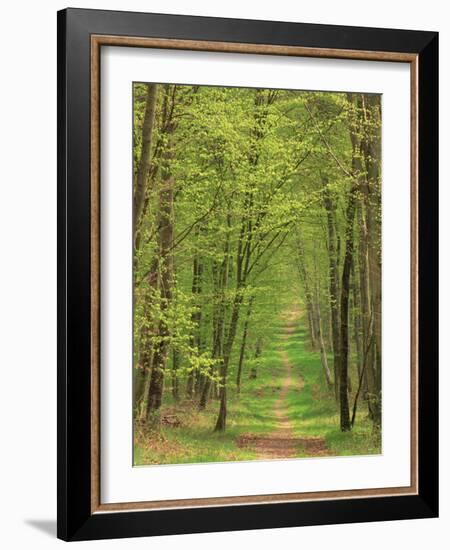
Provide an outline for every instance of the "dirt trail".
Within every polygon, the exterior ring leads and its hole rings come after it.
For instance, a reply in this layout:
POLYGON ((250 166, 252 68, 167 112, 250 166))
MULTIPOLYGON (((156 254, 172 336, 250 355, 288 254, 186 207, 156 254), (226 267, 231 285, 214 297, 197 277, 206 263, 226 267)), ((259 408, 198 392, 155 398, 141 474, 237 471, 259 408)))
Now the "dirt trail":
MULTIPOLYGON (((289 391, 294 384, 301 390, 303 383, 302 379, 293 382, 292 372, 293 366, 288 356, 286 349, 281 349, 280 351, 285 371, 278 400, 276 401, 273 411, 276 421, 276 429, 268 434, 242 434, 237 441, 238 447, 247 448, 257 453, 258 459, 290 458, 296 457, 300 451, 308 456, 328 456, 328 451, 325 441, 321 438, 303 438, 295 437, 294 428, 288 414, 288 407, 286 400, 289 391)), ((297 321, 300 314, 299 310, 294 309, 286 315, 286 324, 283 335, 283 340, 287 342, 295 330, 297 321)))

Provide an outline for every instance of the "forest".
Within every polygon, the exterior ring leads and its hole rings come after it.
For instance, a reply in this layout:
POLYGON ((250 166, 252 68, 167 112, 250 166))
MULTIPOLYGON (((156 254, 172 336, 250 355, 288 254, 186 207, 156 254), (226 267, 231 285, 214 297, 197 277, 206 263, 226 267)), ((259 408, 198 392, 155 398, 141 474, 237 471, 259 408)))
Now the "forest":
POLYGON ((144 83, 133 83, 133 246, 134 340, 133 375, 134 465, 377 454, 381 452, 382 399, 381 346, 381 95, 144 83))

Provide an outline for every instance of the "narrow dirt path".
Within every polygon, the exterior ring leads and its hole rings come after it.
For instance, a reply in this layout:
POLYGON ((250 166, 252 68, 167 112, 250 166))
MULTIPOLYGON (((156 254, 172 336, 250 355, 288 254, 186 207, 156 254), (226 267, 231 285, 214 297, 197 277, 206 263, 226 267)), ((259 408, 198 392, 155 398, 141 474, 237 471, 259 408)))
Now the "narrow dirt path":
MULTIPOLYGON (((300 438, 295 436, 294 428, 288 413, 288 405, 286 401, 287 396, 292 386, 296 385, 300 391, 303 385, 303 380, 293 381, 292 373, 293 365, 289 359, 287 351, 283 348, 280 352, 284 368, 284 375, 279 396, 274 406, 273 413, 276 419, 276 427, 274 431, 268 434, 243 434, 236 440, 239 447, 251 450, 256 453, 258 459, 291 458, 297 457, 300 451, 308 456, 325 456, 329 454, 324 438, 300 438)), ((286 316, 286 324, 283 335, 283 341, 287 342, 296 329, 296 324, 301 312, 297 309, 293 309, 286 316)))

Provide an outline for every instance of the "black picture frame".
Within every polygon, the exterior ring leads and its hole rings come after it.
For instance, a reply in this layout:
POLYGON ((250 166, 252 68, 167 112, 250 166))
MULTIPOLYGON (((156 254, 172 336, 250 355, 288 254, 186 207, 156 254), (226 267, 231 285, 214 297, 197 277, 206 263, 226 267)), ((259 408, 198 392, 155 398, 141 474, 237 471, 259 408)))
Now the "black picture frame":
POLYGON ((58 525, 57 536, 64 540, 80 540, 267 528, 436 517, 438 513, 438 143, 438 33, 430 32, 184 16, 78 9, 67 9, 58 12, 58 525), (418 304, 418 495, 256 504, 92 513, 91 502, 91 333, 90 166, 90 71, 92 35, 108 35, 336 49, 350 51, 411 53, 418 56, 418 304))

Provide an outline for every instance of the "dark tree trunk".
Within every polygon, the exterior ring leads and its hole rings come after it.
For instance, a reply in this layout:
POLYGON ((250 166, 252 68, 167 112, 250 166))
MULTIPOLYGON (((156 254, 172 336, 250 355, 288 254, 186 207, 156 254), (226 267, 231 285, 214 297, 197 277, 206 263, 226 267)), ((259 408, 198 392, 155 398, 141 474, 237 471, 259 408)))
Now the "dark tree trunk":
POLYGON ((155 114, 156 103, 158 91, 158 84, 146 84, 147 92, 146 106, 142 130, 142 135, 141 154, 135 179, 133 207, 134 245, 136 249, 136 242, 139 225, 144 206, 147 187, 147 178, 150 168, 151 153, 155 114))
POLYGON ((173 181, 169 173, 167 178, 163 179, 161 186, 159 208, 160 217, 159 228, 160 262, 160 304, 161 318, 159 322, 158 339, 154 352, 147 410, 147 416, 152 423, 156 425, 159 423, 159 411, 162 401, 164 375, 169 349, 169 329, 166 316, 172 297, 173 273, 173 259, 171 250, 173 241, 173 181))
POLYGON ((360 220, 361 233, 360 244, 360 268, 363 335, 364 346, 368 350, 365 354, 365 374, 367 381, 367 400, 370 416, 376 426, 381 425, 381 358, 380 354, 381 344, 381 260, 378 250, 378 245, 381 238, 380 225, 377 221, 377 209, 379 205, 379 181, 380 147, 379 139, 373 130, 376 126, 379 115, 375 99, 362 96, 360 102, 360 109, 364 116, 364 120, 366 125, 361 142, 361 167, 364 172, 364 178, 361 178, 360 220))
POLYGON ((339 374, 340 352, 340 331, 339 308, 339 286, 338 282, 339 278, 337 251, 338 245, 337 241, 336 220, 336 207, 329 189, 325 186, 324 193, 324 202, 327 215, 328 242, 329 260, 329 289, 330 301, 333 359, 334 379, 336 400, 339 400, 339 374))
POLYGON ((352 165, 351 174, 353 181, 349 196, 346 213, 345 249, 342 275, 341 290, 340 313, 340 424, 342 431, 349 431, 351 427, 349 412, 348 389, 348 366, 349 344, 349 304, 350 278, 354 253, 354 221, 357 202, 364 177, 364 173, 361 161, 363 146, 362 142, 364 131, 364 119, 361 109, 361 95, 350 93, 347 95, 350 106, 350 138, 352 145, 352 165))
POLYGON ((226 430, 227 407, 227 395, 226 380, 221 387, 219 393, 220 397, 220 401, 219 412, 214 431, 222 432, 226 430))
POLYGON ((142 393, 140 399, 138 416, 138 420, 142 422, 146 420, 147 414, 149 397, 154 347, 153 340, 157 327, 155 319, 151 319, 150 309, 156 298, 159 284, 158 277, 158 258, 155 257, 152 261, 147 279, 149 285, 145 290, 145 294, 144 315, 148 320, 142 329, 140 343, 140 359, 144 376, 142 393))
MULTIPOLYGON (((175 127, 172 122, 173 108, 169 108, 169 92, 170 86, 166 86, 163 118, 168 139, 165 152, 162 156, 161 179, 159 194, 158 226, 160 296, 160 319, 158 329, 157 341, 154 351, 147 409, 147 417, 152 426, 159 427, 159 414, 162 400, 164 381, 164 376, 169 350, 169 340, 170 334, 167 319, 167 315, 172 299, 172 291, 174 275, 173 262, 174 214, 173 206, 174 196, 174 183, 171 171, 171 163, 174 153, 172 148, 171 137, 175 127)), ((174 95, 172 95, 170 101, 174 102, 174 95)))
POLYGON ((179 401, 179 380, 178 376, 179 360, 179 352, 173 349, 172 362, 172 395, 175 401, 179 401))
POLYGON ((256 343, 255 351, 254 360, 255 361, 250 371, 249 378, 250 379, 256 379, 257 377, 257 361, 261 355, 262 353, 262 339, 258 336, 256 343))
MULTIPOLYGON (((194 327, 194 331, 191 338, 191 346, 197 349, 197 352, 200 352, 202 347, 201 342, 201 328, 202 312, 201 308, 200 297, 202 289, 203 265, 199 258, 200 257, 196 254, 193 259, 192 278, 192 293, 194 300, 194 305, 195 309, 191 316, 191 320, 194 327)), ((192 370, 189 372, 186 389, 186 395, 188 399, 192 399, 194 392, 194 386, 196 389, 196 393, 198 393, 200 380, 200 375, 192 370)), ((201 231, 198 225, 195 232, 197 237, 201 231)))
POLYGON ((311 346, 313 350, 318 350, 318 342, 314 306, 312 293, 310 287, 308 275, 305 264, 305 255, 300 233, 300 231, 297 227, 296 243, 297 253, 297 267, 301 283, 303 286, 305 296, 308 319, 308 324, 311 346))
MULTIPOLYGON (((133 272, 134 291, 136 287, 137 261, 137 251, 139 247, 138 228, 143 213, 148 183, 148 176, 150 169, 153 132, 155 123, 155 111, 158 89, 157 85, 150 84, 146 86, 147 90, 146 105, 141 136, 141 152, 136 171, 134 181, 133 208, 133 243, 134 249, 133 272)), ((134 403, 138 404, 137 419, 141 421, 145 419, 151 371, 152 356, 151 337, 154 327, 151 321, 141 329, 139 341, 139 360, 140 368, 135 377, 134 403)), ((148 279, 149 283, 149 290, 144 294, 145 310, 149 310, 149 303, 154 299, 154 295, 157 288, 157 278, 155 262, 153 261, 148 279)))
POLYGON ((254 298, 252 296, 249 302, 246 316, 244 324, 239 359, 237 374, 236 383, 236 390, 239 395, 241 388, 241 382, 245 351, 246 349, 246 345, 248 330, 249 323, 251 315, 252 307, 254 298))
POLYGON ((351 427, 349 411, 348 390, 348 363, 349 341, 348 318, 350 277, 352 261, 353 261, 354 235, 354 221, 357 185, 353 184, 350 194, 346 212, 346 240, 341 287, 340 318, 340 389, 339 393, 340 397, 340 423, 341 431, 349 431, 351 427))
POLYGON ((362 337, 361 301, 359 279, 357 278, 355 266, 357 255, 355 255, 352 265, 352 289, 354 309, 354 322, 353 326, 354 330, 354 337, 356 352, 356 360, 357 364, 358 380, 361 378, 360 386, 361 386, 362 397, 367 400, 367 383, 364 366, 364 345, 362 337))
MULTIPOLYGON (((251 224, 248 219, 244 217, 241 222, 241 228, 237 246, 236 269, 236 288, 230 318, 223 349, 223 356, 219 372, 220 380, 219 396, 220 398, 220 407, 214 431, 225 431, 226 427, 227 405, 226 407, 227 395, 226 389, 227 383, 228 369, 239 320, 240 308, 242 304, 251 253, 251 247, 252 231, 251 224)), ((251 193, 246 193, 244 204, 244 210, 247 210, 251 201, 251 193)), ((227 227, 231 228, 231 216, 228 212, 227 219, 227 227)))
POLYGON ((233 303, 230 323, 227 338, 224 347, 224 353, 223 360, 220 371, 220 408, 214 431, 225 431, 226 427, 227 405, 227 394, 226 390, 228 369, 231 356, 231 353, 236 333, 239 316, 240 307, 242 302, 242 289, 238 287, 236 292, 236 296, 233 303))
POLYGON ((367 402, 370 419, 375 420, 376 412, 374 405, 375 387, 375 379, 373 367, 373 316, 371 298, 370 279, 369 270, 370 272, 367 227, 364 202, 361 201, 359 210, 360 238, 359 265, 360 279, 361 315, 363 351, 362 364, 367 390, 365 394, 367 402))
MULTIPOLYGON (((229 273, 229 266, 230 260, 229 256, 230 248, 229 237, 227 237, 224 248, 224 258, 219 268, 215 261, 213 265, 214 294, 218 297, 218 304, 213 309, 213 330, 212 353, 212 358, 216 360, 223 357, 223 343, 226 305, 225 298, 225 291, 228 285, 229 273)), ((205 409, 211 392, 212 378, 214 371, 214 366, 209 369, 209 375, 205 378, 202 389, 199 402, 199 410, 205 409)), ((214 391, 216 393, 217 389, 215 384, 214 391)))
POLYGON ((378 129, 381 122, 380 102, 376 96, 362 96, 362 106, 368 125, 366 138, 363 142, 363 158, 366 175, 362 191, 366 214, 369 275, 370 293, 372 320, 372 359, 370 363, 372 371, 371 375, 373 379, 372 400, 372 414, 375 427, 379 427, 381 423, 381 256, 379 244, 381 239, 380 204, 380 188, 381 144, 378 129))

